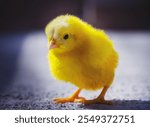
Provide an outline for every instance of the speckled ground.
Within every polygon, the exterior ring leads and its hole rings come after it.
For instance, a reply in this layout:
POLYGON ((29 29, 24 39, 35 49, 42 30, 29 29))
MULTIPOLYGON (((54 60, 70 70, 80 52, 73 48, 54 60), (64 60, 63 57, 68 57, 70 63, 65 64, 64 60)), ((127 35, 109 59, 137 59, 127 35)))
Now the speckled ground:
MULTIPOLYGON (((1 34, 0 37, 0 109, 106 109, 150 109, 150 61, 149 57, 150 51, 150 32, 141 31, 137 32, 133 31, 107 31, 110 37, 114 41, 116 49, 119 53, 120 57, 119 66, 117 69, 116 76, 114 81, 106 96, 106 99, 113 100, 113 105, 107 105, 95 104, 86 106, 82 104, 69 103, 63 104, 55 104, 52 102, 52 98, 59 97, 65 97, 69 95, 74 92, 77 88, 72 85, 63 82, 57 81, 53 79, 49 72, 47 58, 47 41, 43 32, 38 31, 36 32, 25 32, 17 33, 1 34)), ((101 91, 82 91, 80 95, 90 99, 96 97, 101 91)))

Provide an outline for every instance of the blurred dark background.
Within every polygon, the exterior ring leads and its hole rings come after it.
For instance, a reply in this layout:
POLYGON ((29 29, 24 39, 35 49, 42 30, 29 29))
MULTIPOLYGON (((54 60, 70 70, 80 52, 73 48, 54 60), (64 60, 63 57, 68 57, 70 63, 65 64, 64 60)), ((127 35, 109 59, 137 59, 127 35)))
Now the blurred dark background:
POLYGON ((150 29, 150 17, 149 15, 150 9, 148 0, 0 0, 0 32, 16 30, 27 30, 44 29, 45 25, 52 19, 59 15, 69 13, 69 14, 73 14, 82 18, 93 25, 100 28, 107 29, 142 29, 146 30, 150 29))

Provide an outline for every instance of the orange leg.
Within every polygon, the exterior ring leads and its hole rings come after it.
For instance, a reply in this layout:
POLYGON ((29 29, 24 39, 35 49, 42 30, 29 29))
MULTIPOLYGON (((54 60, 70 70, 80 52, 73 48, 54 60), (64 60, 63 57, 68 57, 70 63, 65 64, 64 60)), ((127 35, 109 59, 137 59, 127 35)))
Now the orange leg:
POLYGON ((78 102, 75 100, 84 100, 86 99, 78 96, 81 91, 81 89, 78 89, 74 94, 69 97, 65 98, 58 98, 54 99, 54 102, 59 103, 73 102, 78 102))
POLYGON ((92 104, 97 103, 110 105, 113 103, 110 101, 106 101, 104 98, 105 95, 109 87, 107 86, 105 86, 102 91, 100 95, 95 99, 91 100, 81 99, 76 101, 86 104, 92 104))

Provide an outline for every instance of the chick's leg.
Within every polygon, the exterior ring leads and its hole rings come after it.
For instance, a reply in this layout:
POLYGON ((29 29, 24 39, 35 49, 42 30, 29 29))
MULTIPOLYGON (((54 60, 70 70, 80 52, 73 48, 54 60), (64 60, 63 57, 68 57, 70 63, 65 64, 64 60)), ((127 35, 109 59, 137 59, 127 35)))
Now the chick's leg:
POLYGON ((62 103, 71 102, 75 102, 76 99, 80 99, 81 97, 78 96, 81 91, 81 89, 79 89, 74 93, 72 93, 74 94, 69 97, 65 98, 57 98, 53 100, 57 103, 62 103))
POLYGON ((100 94, 97 98, 92 100, 88 100, 84 99, 80 100, 81 103, 88 104, 92 104, 97 103, 110 105, 113 103, 110 101, 106 101, 104 98, 105 95, 109 87, 107 86, 105 86, 100 94))
POLYGON ((110 101, 105 100, 105 98, 104 98, 107 91, 109 87, 110 86, 105 86, 102 91, 100 95, 96 98, 96 101, 99 103, 105 104, 112 105, 112 102, 110 101))

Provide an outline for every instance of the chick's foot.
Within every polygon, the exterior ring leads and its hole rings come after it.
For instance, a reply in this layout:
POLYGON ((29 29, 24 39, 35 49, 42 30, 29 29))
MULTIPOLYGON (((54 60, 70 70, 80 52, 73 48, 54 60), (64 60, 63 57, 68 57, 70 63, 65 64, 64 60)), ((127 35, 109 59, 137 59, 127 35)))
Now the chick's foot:
POLYGON ((70 102, 74 102, 74 99, 69 97, 67 98, 56 98, 52 100, 56 103, 63 103, 70 102))
POLYGON ((83 99, 84 100, 86 98, 80 97, 78 96, 81 91, 81 89, 79 89, 74 92, 76 93, 73 93, 70 97, 64 98, 58 98, 54 99, 54 102, 57 103, 63 103, 72 102, 76 102, 77 99, 83 99))
POLYGON ((67 98, 58 98, 54 99, 54 102, 57 103, 63 103, 72 102, 76 102, 77 103, 82 101, 86 99, 82 97, 75 97, 77 98, 69 97, 67 98))

